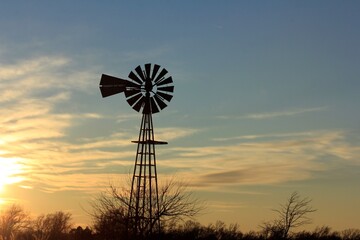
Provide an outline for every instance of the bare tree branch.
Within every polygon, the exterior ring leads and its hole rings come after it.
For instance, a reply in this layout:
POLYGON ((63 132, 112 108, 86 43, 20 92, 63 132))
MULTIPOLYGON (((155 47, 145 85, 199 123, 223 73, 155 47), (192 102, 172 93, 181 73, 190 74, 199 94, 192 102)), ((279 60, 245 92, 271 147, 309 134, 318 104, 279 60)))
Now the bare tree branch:
MULTIPOLYGON (((156 218, 151 220, 143 225, 144 231, 149 228, 146 226, 152 226, 155 222, 159 218, 163 225, 170 221, 178 220, 182 220, 186 218, 193 218, 204 208, 202 202, 193 196, 193 193, 188 190, 188 186, 186 183, 177 181, 172 179, 160 185, 158 194, 159 202, 159 209, 157 209, 155 195, 152 202, 154 211, 156 218)), ((97 231, 107 230, 106 222, 112 222, 117 218, 118 229, 122 229, 126 226, 126 221, 131 221, 131 219, 127 219, 129 215, 128 213, 130 200, 131 181, 124 181, 128 183, 122 187, 117 187, 113 184, 110 184, 109 188, 91 203, 93 209, 92 216, 94 220, 94 226, 97 231)), ((112 236, 116 234, 111 234, 112 236)))
POLYGON ((287 238, 290 231, 295 228, 312 223, 311 218, 308 217, 308 214, 317 211, 310 205, 312 200, 306 197, 302 199, 297 192, 293 192, 285 204, 281 204, 279 209, 273 209, 274 212, 278 213, 278 218, 272 222, 265 222, 261 227, 265 234, 275 235, 279 238, 287 238))
POLYGON ((29 227, 30 220, 28 215, 23 209, 23 208, 18 205, 14 204, 9 207, 3 212, 1 213, 0 220, 0 239, 5 240, 9 240, 13 239, 16 234, 21 230, 29 227))

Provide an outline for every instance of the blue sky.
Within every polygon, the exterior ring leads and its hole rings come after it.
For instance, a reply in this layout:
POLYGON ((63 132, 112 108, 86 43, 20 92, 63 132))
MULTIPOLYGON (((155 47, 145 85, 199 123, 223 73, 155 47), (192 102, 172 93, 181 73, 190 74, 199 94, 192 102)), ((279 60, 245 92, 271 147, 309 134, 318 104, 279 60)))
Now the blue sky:
POLYGON ((313 214, 314 224, 308 227, 328 225, 336 229, 351 227, 360 228, 358 219, 360 194, 358 184, 360 178, 359 109, 360 43, 359 16, 360 4, 356 1, 196 1, 150 2, 126 1, 64 1, 56 3, 45 1, 6 1, 0 9, 0 159, 2 167, 0 181, 0 198, 2 203, 19 202, 35 214, 61 210, 71 211, 78 224, 92 224, 85 211, 91 198, 103 190, 112 181, 119 181, 131 171, 135 156, 135 146, 130 141, 136 139, 141 118, 127 103, 123 94, 102 100, 98 87, 101 74, 105 73, 124 78, 137 66, 147 63, 158 63, 169 71, 175 82, 175 95, 168 108, 153 116, 157 139, 168 141, 169 145, 157 148, 159 178, 166 179, 172 176, 189 181, 197 197, 207 202, 208 210, 197 219, 204 224, 220 219, 228 223, 238 222, 243 230, 256 229, 261 222, 275 217, 271 209, 283 202, 294 190, 313 199, 313 206, 319 210, 313 214))

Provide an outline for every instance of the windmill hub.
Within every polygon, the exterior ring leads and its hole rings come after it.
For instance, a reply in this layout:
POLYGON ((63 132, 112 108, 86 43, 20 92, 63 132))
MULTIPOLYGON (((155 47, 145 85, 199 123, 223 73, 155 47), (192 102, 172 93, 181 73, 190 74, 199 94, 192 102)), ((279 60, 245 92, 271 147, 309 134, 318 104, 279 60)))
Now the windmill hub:
POLYGON ((150 93, 153 89, 153 85, 151 79, 147 78, 149 79, 146 79, 145 84, 145 89, 147 93, 150 93))

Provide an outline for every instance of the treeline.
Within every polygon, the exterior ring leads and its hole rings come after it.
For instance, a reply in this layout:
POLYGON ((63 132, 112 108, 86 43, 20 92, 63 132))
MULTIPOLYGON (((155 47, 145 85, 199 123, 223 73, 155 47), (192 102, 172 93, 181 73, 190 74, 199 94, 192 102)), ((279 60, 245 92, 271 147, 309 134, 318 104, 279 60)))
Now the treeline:
MULTIPOLYGON (((60 211, 58 212, 38 216, 34 218, 30 218, 30 214, 26 213, 19 205, 13 205, 1 211, 0 220, 0 240, 126 240, 127 236, 124 230, 124 222, 118 222, 115 224, 110 221, 108 226, 99 229, 95 226, 89 227, 80 227, 74 228, 72 220, 71 214, 60 211)), ((161 228, 160 238, 155 239, 170 240, 252 240, 279 239, 310 240, 314 239, 355 240, 360 240, 360 230, 354 229, 350 229, 342 231, 333 231, 328 227, 321 227, 317 228, 313 231, 302 231, 295 233, 289 233, 284 239, 283 234, 279 229, 273 228, 271 229, 262 227, 259 231, 242 232, 237 224, 233 224, 227 225, 220 221, 206 226, 194 221, 188 221, 181 223, 169 222, 161 228)))
POLYGON ((240 230, 238 224, 233 224, 227 225, 223 222, 219 221, 214 224, 211 224, 207 226, 202 225, 198 222, 188 221, 181 225, 178 225, 166 230, 162 239, 171 240, 191 240, 189 239, 198 240, 267 240, 265 239, 272 240, 313 240, 318 239, 325 240, 360 240, 360 229, 350 229, 339 232, 337 231, 332 231, 330 227, 325 226, 316 228, 314 231, 303 231, 296 233, 290 233, 287 237, 283 237, 283 233, 275 230, 271 231, 267 229, 262 228, 258 231, 252 231, 244 233, 240 230))

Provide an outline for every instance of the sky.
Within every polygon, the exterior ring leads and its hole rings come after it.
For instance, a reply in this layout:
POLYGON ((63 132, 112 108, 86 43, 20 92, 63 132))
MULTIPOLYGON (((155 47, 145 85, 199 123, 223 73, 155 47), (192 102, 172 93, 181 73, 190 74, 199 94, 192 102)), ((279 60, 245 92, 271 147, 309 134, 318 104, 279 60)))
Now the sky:
POLYGON ((141 115, 128 105, 123 94, 102 99, 98 86, 102 73, 124 78, 138 65, 157 63, 168 70, 174 81, 174 97, 167 108, 153 116, 156 139, 169 142, 167 146, 159 146, 156 150, 159 182, 172 178, 187 181, 195 196, 206 203, 206 210, 195 219, 206 225, 220 219, 228 224, 238 223, 242 231, 259 230, 260 223, 276 218, 273 211, 296 190, 301 196, 312 198, 312 207, 318 210, 310 216, 314 221, 307 229, 325 225, 337 230, 360 227, 360 136, 360 67, 360 1, 354 1, 157 1, 57 1, 2 1, 0 14, 0 209, 12 203, 19 203, 28 211, 35 215, 62 210, 72 212, 75 224, 92 225, 89 213, 91 201, 113 183, 122 184, 132 170, 135 158, 136 145, 130 142, 138 137, 141 115))

